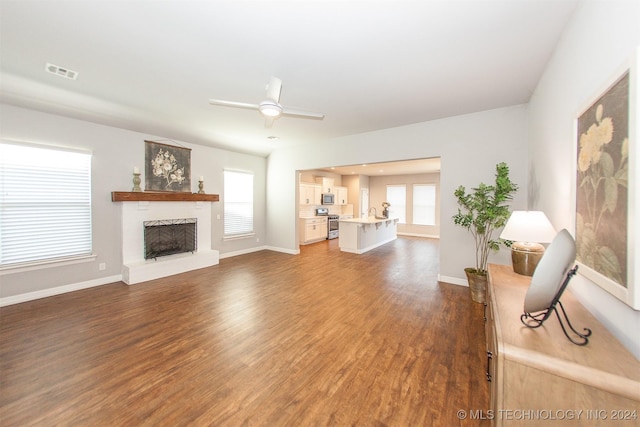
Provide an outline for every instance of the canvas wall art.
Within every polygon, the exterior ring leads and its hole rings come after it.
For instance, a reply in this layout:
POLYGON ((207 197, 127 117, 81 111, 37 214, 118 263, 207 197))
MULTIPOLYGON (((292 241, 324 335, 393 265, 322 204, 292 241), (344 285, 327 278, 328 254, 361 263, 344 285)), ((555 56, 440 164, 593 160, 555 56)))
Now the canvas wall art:
POLYGON ((636 201, 634 185, 630 184, 630 177, 634 177, 635 148, 633 142, 635 138, 636 121, 634 70, 629 66, 618 73, 610 80, 605 90, 599 92, 588 106, 579 113, 577 119, 576 146, 577 150, 576 167, 576 209, 575 218, 577 253, 576 258, 580 265, 579 272, 634 308, 638 309, 638 300, 635 290, 635 234, 633 212, 636 201))
POLYGON ((191 163, 190 161, 191 149, 149 141, 145 141, 145 191, 162 191, 185 192, 191 192, 190 176, 191 174, 191 163))

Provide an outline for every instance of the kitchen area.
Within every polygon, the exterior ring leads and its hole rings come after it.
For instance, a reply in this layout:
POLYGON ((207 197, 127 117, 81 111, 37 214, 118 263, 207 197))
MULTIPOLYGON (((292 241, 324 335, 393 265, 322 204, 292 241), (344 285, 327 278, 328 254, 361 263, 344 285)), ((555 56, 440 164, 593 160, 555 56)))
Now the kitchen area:
POLYGON ((354 177, 346 176, 343 183, 343 177, 315 171, 307 171, 300 174, 299 179, 299 245, 307 245, 327 240, 338 239, 341 251, 360 254, 393 240, 397 237, 397 224, 398 220, 389 218, 389 211, 384 206, 368 208, 368 189, 363 187, 360 192, 360 177, 354 177), (354 209, 358 213, 354 216, 354 209))
POLYGON ((304 245, 328 239, 335 239, 339 237, 339 219, 352 219, 354 215, 354 204, 349 202, 349 195, 348 188, 336 184, 336 178, 341 185, 341 177, 335 177, 312 175, 312 171, 300 174, 299 191, 299 244, 304 245))

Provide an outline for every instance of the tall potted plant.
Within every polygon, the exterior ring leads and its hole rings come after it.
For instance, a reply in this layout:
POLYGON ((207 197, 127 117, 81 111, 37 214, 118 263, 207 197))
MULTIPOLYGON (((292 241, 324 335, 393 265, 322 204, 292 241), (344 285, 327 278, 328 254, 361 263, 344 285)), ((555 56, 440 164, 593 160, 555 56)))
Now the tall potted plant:
POLYGON ((510 209, 508 204, 519 187, 509 179, 509 168, 506 163, 502 162, 496 165, 495 183, 491 186, 481 183, 468 193, 464 186, 459 186, 454 193, 459 205, 458 212, 453 218, 455 224, 468 230, 475 240, 476 256, 476 264, 475 268, 470 267, 465 269, 470 289, 472 301, 483 303, 486 299, 487 264, 490 252, 499 250, 501 244, 507 243, 498 239, 494 239, 493 235, 496 230, 504 226, 510 214, 510 209))

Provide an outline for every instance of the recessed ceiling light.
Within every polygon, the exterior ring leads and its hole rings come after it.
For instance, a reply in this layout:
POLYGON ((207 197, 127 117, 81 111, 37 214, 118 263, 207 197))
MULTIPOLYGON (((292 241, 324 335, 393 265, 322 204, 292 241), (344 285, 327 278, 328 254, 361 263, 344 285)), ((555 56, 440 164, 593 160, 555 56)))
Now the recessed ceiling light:
POLYGON ((77 79, 79 72, 75 71, 49 63, 47 63, 45 69, 49 73, 54 74, 58 76, 73 80, 77 79))

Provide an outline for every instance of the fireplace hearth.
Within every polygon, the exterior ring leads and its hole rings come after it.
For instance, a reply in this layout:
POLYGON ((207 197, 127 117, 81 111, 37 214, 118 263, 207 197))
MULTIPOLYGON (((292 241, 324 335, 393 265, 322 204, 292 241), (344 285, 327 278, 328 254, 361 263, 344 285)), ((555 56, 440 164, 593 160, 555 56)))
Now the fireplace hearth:
POLYGON ((143 222, 144 228, 144 259, 156 259, 159 257, 183 253, 195 252, 197 249, 197 218, 185 218, 183 219, 176 219, 145 221, 143 222))

